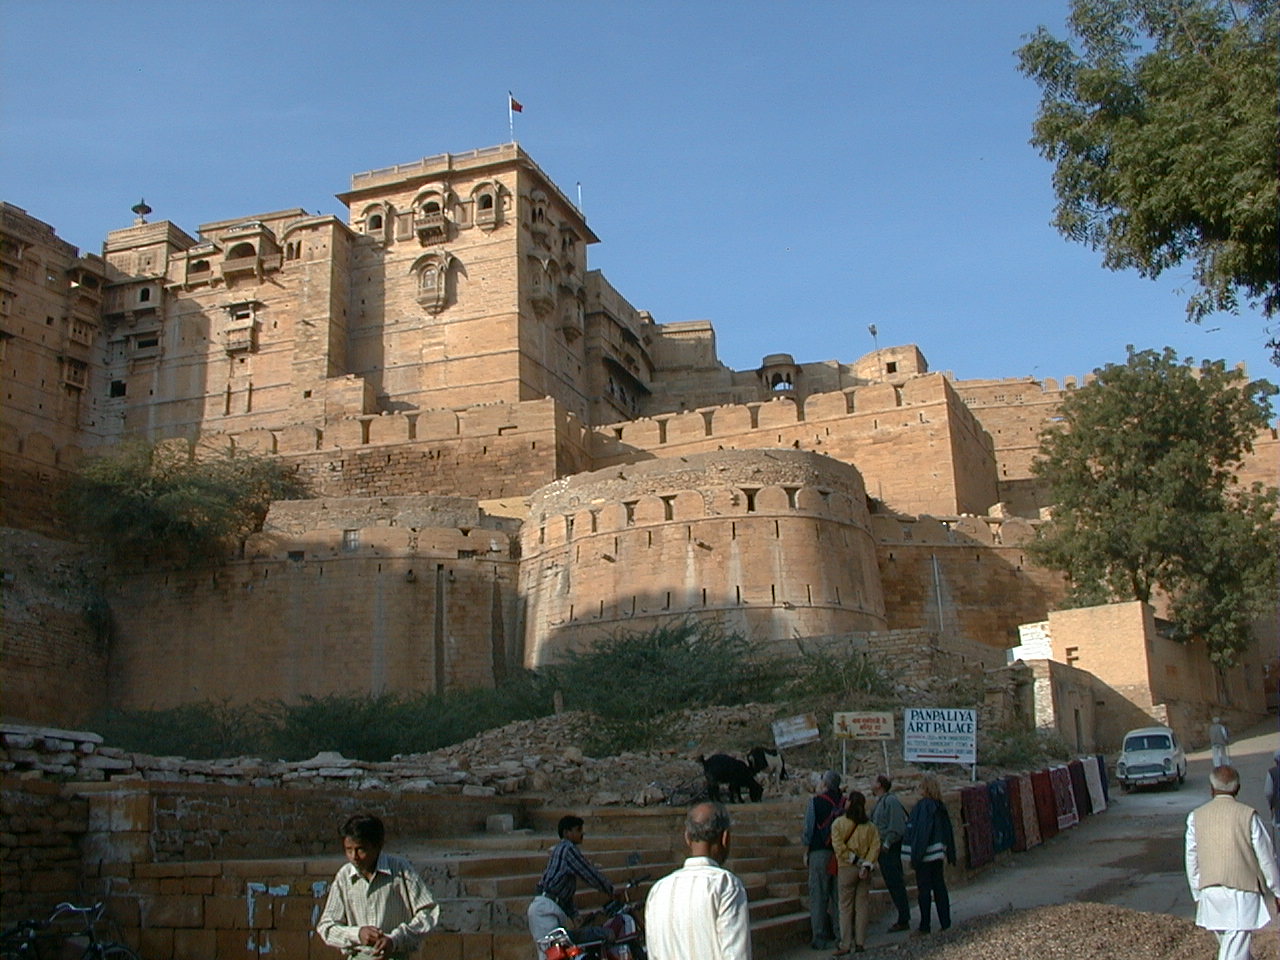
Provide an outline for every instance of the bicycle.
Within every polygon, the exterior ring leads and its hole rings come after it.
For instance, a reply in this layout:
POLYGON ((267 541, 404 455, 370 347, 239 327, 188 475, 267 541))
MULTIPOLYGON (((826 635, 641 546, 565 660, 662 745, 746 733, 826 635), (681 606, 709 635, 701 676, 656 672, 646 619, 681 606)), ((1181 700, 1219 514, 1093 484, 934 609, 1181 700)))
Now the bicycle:
MULTIPOLYGON (((98 939, 96 927, 106 909, 104 901, 85 907, 78 907, 66 901, 57 905, 47 919, 23 921, 0 933, 0 957, 4 960, 41 960, 46 952, 40 949, 40 940, 59 939, 62 946, 75 946, 77 941, 84 940, 83 950, 78 954, 79 960, 140 960, 136 952, 123 943, 98 939), (83 929, 65 933, 57 932, 48 933, 63 916, 77 916, 83 924, 83 929)), ((74 956, 60 949, 57 956, 74 956)))

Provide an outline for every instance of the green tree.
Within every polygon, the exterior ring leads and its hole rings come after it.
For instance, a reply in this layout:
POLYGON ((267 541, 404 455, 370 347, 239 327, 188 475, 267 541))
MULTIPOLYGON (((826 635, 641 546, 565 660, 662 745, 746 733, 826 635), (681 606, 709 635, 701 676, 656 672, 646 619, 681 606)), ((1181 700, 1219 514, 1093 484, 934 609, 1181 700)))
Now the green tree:
POLYGON ((1253 620, 1274 609, 1276 557, 1280 547, 1276 489, 1242 488, 1235 475, 1258 430, 1267 424, 1274 387, 1266 381, 1249 382, 1239 370, 1226 370, 1222 363, 1179 361, 1173 350, 1136 352, 1130 348, 1127 364, 1104 366, 1091 384, 1066 395, 1057 422, 1042 434, 1040 452, 1032 471, 1049 482, 1055 510, 1033 549, 1042 563, 1070 575, 1073 603, 1087 604, 1130 599, 1149 601, 1157 590, 1171 599, 1171 614, 1183 638, 1202 637, 1216 662, 1228 666, 1248 641, 1253 620))
MULTIPOLYGON (((1240 295, 1270 318, 1280 309, 1280 271, 1277 266, 1278 175, 1275 161, 1280 60, 1280 13, 1275 0, 1073 0, 1067 26, 1075 41, 1059 39, 1042 27, 1017 52, 1022 72, 1041 85, 1043 96, 1031 143, 1056 165, 1053 181, 1058 201, 1054 224, 1066 237, 1101 250, 1108 269, 1133 269, 1151 279, 1187 260, 1197 288, 1187 303, 1188 318, 1197 322, 1215 310, 1238 311, 1240 295)), ((1272 336, 1268 343, 1280 364, 1280 337, 1272 336)))
POLYGON ((185 566, 219 556, 240 539, 261 528, 271 501, 305 497, 306 488, 290 467, 279 460, 232 451, 193 458, 184 442, 153 445, 135 441, 88 460, 70 481, 64 502, 71 525, 122 563, 141 556, 160 556, 185 566))

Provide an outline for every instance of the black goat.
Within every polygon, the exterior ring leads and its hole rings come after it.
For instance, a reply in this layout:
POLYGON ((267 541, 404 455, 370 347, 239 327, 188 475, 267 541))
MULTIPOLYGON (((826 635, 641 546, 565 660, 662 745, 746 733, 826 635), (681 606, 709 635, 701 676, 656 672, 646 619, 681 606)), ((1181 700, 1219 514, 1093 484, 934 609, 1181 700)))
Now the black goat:
POLYGON ((746 788, 752 801, 759 802, 763 795, 763 789, 753 776, 751 768, 741 760, 725 754, 715 754, 710 757, 699 756, 707 782, 709 797, 718 803, 721 799, 721 786, 727 787, 728 801, 738 803, 742 803, 742 788, 746 788))

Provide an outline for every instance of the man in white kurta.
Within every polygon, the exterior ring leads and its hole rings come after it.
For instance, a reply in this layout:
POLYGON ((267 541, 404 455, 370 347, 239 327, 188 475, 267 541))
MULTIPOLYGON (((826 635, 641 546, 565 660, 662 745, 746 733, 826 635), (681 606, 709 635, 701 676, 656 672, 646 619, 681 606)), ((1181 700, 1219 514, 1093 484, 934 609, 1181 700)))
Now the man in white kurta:
POLYGON ((1218 766, 1210 775, 1212 800, 1188 814, 1185 839, 1185 867, 1192 895, 1197 904, 1196 924, 1215 933, 1219 941, 1218 960, 1249 960, 1251 933, 1269 923, 1267 897, 1280 909, 1280 882, 1272 842, 1264 824, 1253 808, 1236 800, 1240 787, 1239 775, 1232 766, 1218 766))
POLYGON ((727 809, 720 803, 703 803, 692 808, 686 819, 685 838, 690 854, 680 869, 664 877, 653 886, 646 900, 646 942, 650 960, 752 960, 747 896, 743 882, 722 866, 730 851, 730 819, 727 809))

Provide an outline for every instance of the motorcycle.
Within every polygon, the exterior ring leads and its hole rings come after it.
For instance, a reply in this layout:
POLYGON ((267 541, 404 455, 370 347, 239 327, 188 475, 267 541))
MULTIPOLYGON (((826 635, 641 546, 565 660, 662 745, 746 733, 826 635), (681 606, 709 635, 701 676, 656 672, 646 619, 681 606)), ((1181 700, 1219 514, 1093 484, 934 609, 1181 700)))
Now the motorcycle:
POLYGON ((569 930, 560 926, 536 942, 547 960, 648 960, 644 942, 642 900, 632 901, 629 891, 649 881, 648 874, 626 882, 621 899, 610 900, 601 910, 588 916, 583 926, 602 928, 609 934, 604 939, 575 940, 569 930))

